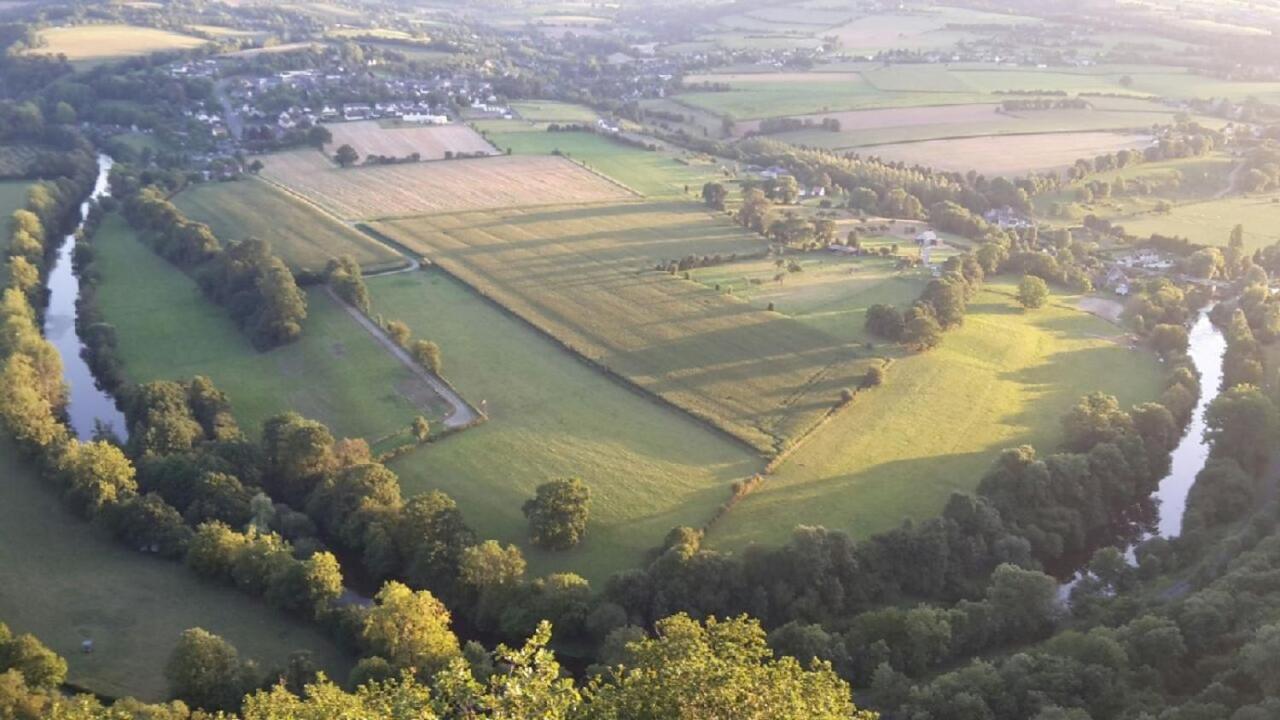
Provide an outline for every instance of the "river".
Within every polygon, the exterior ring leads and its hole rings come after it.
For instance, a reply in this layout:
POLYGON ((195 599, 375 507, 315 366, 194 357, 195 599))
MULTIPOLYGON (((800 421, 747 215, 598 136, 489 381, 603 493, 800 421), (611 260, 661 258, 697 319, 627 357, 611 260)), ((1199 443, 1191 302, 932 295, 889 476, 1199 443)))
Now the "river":
MULTIPOLYGON (((1201 312, 1190 330, 1188 354, 1200 375, 1201 394, 1185 433, 1171 454, 1170 472, 1160 481, 1154 496, 1156 514, 1154 532, 1141 534, 1124 548, 1130 563, 1136 562, 1135 549, 1142 542, 1156 536, 1171 538, 1180 535, 1188 496, 1198 474, 1208 459, 1210 448, 1204 437, 1206 410, 1221 391, 1223 368, 1223 358, 1226 348, 1226 339, 1209 318, 1209 310, 1201 312)), ((1059 586, 1059 597, 1065 602, 1085 571, 1078 571, 1059 586)))
MULTIPOLYGON (((61 356, 65 379, 69 386, 67 413, 72 429, 79 439, 92 438, 97 422, 107 426, 121 439, 127 435, 127 425, 113 398, 98 386, 81 353, 83 346, 76 329, 77 304, 81 283, 73 268, 73 255, 76 243, 75 232, 64 236, 49 273, 47 284, 49 294, 44 323, 44 335, 56 348, 61 356)), ((109 194, 108 177, 113 162, 109 156, 100 154, 98 158, 99 170, 92 194, 81 206, 81 218, 77 231, 83 226, 91 201, 109 194)))

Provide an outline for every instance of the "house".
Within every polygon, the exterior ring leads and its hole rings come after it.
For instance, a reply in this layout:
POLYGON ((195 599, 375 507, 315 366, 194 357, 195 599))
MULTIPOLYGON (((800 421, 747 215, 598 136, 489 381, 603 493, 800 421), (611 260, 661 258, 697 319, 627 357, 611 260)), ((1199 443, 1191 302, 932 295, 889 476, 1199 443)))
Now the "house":
POLYGON ((404 122, 408 122, 429 125, 444 125, 449 123, 449 118, 444 115, 438 115, 413 112, 404 114, 401 118, 404 122))
POLYGON ((939 241, 937 234, 931 230, 926 230, 914 236, 916 243, 923 246, 936 246, 939 241))
POLYGON ((789 175, 788 169, 778 166, 772 166, 761 171, 760 173, 762 177, 775 180, 783 176, 789 175))

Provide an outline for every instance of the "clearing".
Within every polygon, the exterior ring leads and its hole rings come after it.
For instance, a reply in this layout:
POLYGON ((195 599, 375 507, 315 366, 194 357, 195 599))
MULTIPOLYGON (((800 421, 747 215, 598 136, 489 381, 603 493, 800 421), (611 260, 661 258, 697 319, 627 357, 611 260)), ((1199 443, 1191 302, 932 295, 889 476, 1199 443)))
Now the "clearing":
POLYGON ((193 185, 174 198, 175 203, 190 219, 210 225, 215 235, 223 242, 255 237, 265 241, 294 269, 322 270, 330 258, 345 254, 351 255, 368 272, 405 266, 405 261, 401 255, 327 214, 311 204, 260 179, 250 178, 241 181, 193 185))
POLYGON ((902 356, 889 367, 884 385, 858 395, 851 406, 818 431, 751 495, 716 525, 709 538, 714 547, 740 549, 751 542, 784 543, 797 524, 820 525, 862 537, 890 529, 906 518, 935 517, 953 491, 972 491, 997 454, 1004 448, 1029 443, 1049 452, 1060 439, 1060 417, 1086 392, 1101 391, 1116 395, 1125 406, 1154 399, 1160 391, 1161 367, 1151 352, 1131 346, 1120 327, 1076 309, 1076 297, 1055 295, 1051 304, 1037 311, 1024 311, 1013 298, 1014 280, 996 279, 970 303, 964 326, 947 333, 941 346, 930 352, 902 356))
POLYGON ((68 61, 81 67, 123 58, 138 56, 160 51, 192 49, 204 45, 207 41, 201 38, 155 28, 115 24, 102 25, 83 25, 51 28, 40 31, 40 35, 48 44, 30 51, 35 54, 65 55, 68 61))
POLYGON ((469 523, 483 537, 522 544, 532 574, 572 571, 588 578, 598 589, 611 573, 642 565, 645 550, 659 544, 666 532, 677 525, 701 526, 729 496, 731 483, 761 469, 757 455, 670 407, 633 391, 586 364, 542 334, 437 269, 370 279, 368 284, 377 310, 407 322, 416 335, 438 342, 445 351, 445 368, 452 383, 467 397, 483 405, 490 421, 396 459, 391 466, 400 475, 406 496, 431 489, 442 489, 457 500, 469 523), (562 553, 539 551, 527 544, 527 524, 520 507, 542 481, 569 476, 581 477, 593 490, 592 512, 586 539, 580 546, 562 553))
POLYGON ((169 697, 162 671, 183 630, 200 626, 225 638, 264 667, 283 667, 294 650, 309 650, 317 664, 336 678, 344 678, 350 664, 319 627, 270 608, 264 602, 236 590, 207 583, 180 564, 130 550, 68 511, 6 437, 0 437, 0 598, 0 617, 15 633, 32 633, 68 661, 70 682, 89 691, 111 696, 129 695, 155 702, 169 697), (80 644, 87 639, 94 640, 94 653, 83 654, 80 644))
POLYGON ((400 432, 422 413, 435 422, 449 412, 449 406, 423 381, 384 350, 367 331, 350 318, 344 308, 321 289, 308 292, 308 315, 301 340, 267 352, 257 352, 222 308, 206 300, 194 281, 148 249, 117 214, 106 217, 94 240, 102 279, 97 296, 106 320, 116 327, 119 351, 128 378, 135 383, 161 379, 187 379, 196 374, 208 376, 230 397, 235 414, 247 433, 256 435, 263 420, 290 409, 326 423, 338 437, 362 437, 372 442, 400 432))
POLYGON ((1107 132, 1072 132, 963 138, 880 145, 866 149, 865 153, 888 161, 925 166, 947 171, 964 172, 971 170, 990 176, 1016 176, 1068 167, 1078 158, 1089 158, 1123 149, 1143 149, 1150 143, 1150 136, 1107 132))
POLYGON ((370 219, 493 208, 618 200, 634 196, 628 190, 566 159, 555 157, 501 157, 344 168, 335 167, 323 154, 312 150, 299 150, 265 156, 262 176, 284 185, 344 219, 370 219))
POLYGON ((484 138, 466 125, 453 124, 433 126, 409 123, 387 124, 377 120, 324 124, 332 134, 333 140, 325 149, 331 155, 340 145, 349 144, 358 152, 362 159, 371 154, 399 158, 418 153, 423 160, 437 160, 460 155, 489 155, 497 153, 484 138))
POLYGON ((672 202, 510 209, 388 221, 374 226, 382 233, 425 256, 456 277, 590 360, 770 455, 812 427, 839 398, 841 388, 856 384, 871 360, 849 345, 782 315, 757 309, 745 302, 653 268, 659 263, 689 256, 722 256, 763 253, 766 243, 691 203, 672 202))

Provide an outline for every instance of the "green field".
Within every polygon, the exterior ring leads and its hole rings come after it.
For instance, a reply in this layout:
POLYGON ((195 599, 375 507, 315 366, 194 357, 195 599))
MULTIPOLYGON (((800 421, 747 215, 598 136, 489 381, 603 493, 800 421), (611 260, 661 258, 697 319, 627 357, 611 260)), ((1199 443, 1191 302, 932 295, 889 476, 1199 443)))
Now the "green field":
POLYGON ((1235 160, 1224 153, 1205 156, 1131 165, 1126 168, 1088 175, 1084 184, 1097 181, 1115 184, 1121 179, 1126 183, 1139 181, 1152 187, 1150 195, 1128 192, 1097 199, 1089 203, 1078 203, 1074 191, 1083 183, 1075 183, 1058 191, 1034 196, 1032 201, 1036 214, 1046 222, 1077 222, 1088 213, 1108 220, 1152 212, 1158 203, 1165 202, 1176 204, 1215 196, 1228 187, 1235 160), (1054 204, 1065 204, 1071 209, 1065 217, 1053 216, 1054 204))
POLYGON ((1280 240, 1280 193, 1267 195, 1230 197, 1176 205, 1167 213, 1152 212, 1134 216, 1122 216, 1111 218, 1115 224, 1123 226, 1128 233, 1143 237, 1153 234, 1184 237, 1197 244, 1226 246, 1231 228, 1238 224, 1244 225, 1246 250, 1250 252, 1280 240))
POLYGON ((679 160, 671 153, 664 151, 650 151, 622 144, 598 134, 583 132, 548 132, 529 128, 523 123, 488 123, 484 127, 488 139, 502 150, 510 148, 515 155, 546 155, 557 151, 609 177, 647 197, 666 197, 685 196, 686 185, 692 193, 698 193, 705 182, 723 176, 718 165, 679 160))
POLYGON ((547 122, 594 123, 598 116, 596 112, 587 106, 548 100, 512 101, 511 108, 523 119, 530 122, 547 122))
POLYGON ((120 217, 113 215, 105 220, 95 238, 102 281, 98 297, 106 319, 116 327, 119 348, 127 377, 136 383, 159 379, 185 379, 197 374, 209 376, 230 398, 236 415, 249 433, 256 434, 262 420, 291 409, 328 424, 337 436, 362 437, 372 441, 405 428, 416 415, 441 418, 448 408, 425 383, 399 363, 322 290, 311 291, 303 336, 298 342, 263 353, 256 351, 229 318, 225 309, 207 301, 192 280, 158 256, 139 241, 120 217))
POLYGON ((108 25, 85 25, 49 28, 39 33, 47 44, 30 52, 37 54, 62 54, 75 65, 85 67, 104 62, 162 51, 197 48, 206 43, 204 39, 160 29, 126 25, 112 24, 108 25))
POLYGON ((249 179, 240 181, 196 185, 178 195, 174 202, 190 219, 209 224, 216 236, 224 242, 252 237, 264 240, 294 269, 322 270, 330 258, 348 253, 367 270, 386 269, 405 265, 404 259, 396 252, 306 202, 262 180, 249 179))
POLYGON ((0 181, 0 224, 2 222, 4 243, 7 248, 9 234, 8 229, 10 218, 15 210, 25 207, 27 191, 33 183, 25 181, 0 181))
POLYGON ((625 203, 486 211, 378 222, 376 227, 586 357, 766 453, 803 434, 837 402, 842 388, 856 383, 872 360, 843 342, 782 315, 759 310, 749 304, 652 268, 659 262, 691 256, 761 253, 764 241, 689 203, 625 203))
POLYGON ((406 495, 438 487, 457 499, 467 520, 482 536, 526 544, 527 524, 519 509, 538 484, 552 478, 578 476, 593 489, 591 520, 585 542, 569 552, 547 553, 525 545, 531 572, 572 571, 590 579, 597 587, 610 573, 640 565, 644 551, 658 544, 669 529, 680 525, 701 526, 728 496, 730 482, 758 471, 761 465, 753 453, 661 403, 639 395, 586 364, 532 328, 491 304, 437 270, 371 279, 369 285, 377 310, 405 320, 417 334, 433 338, 445 348, 448 375, 460 392, 477 404, 483 402, 490 421, 394 461, 392 467, 401 477, 406 495))
POLYGON ((972 301, 963 327, 948 333, 940 347, 927 353, 908 355, 892 363, 883 386, 856 396, 853 405, 817 432, 768 479, 763 488, 740 503, 711 533, 710 541, 715 547, 739 549, 752 542, 783 543, 797 524, 821 525, 862 537, 894 527, 905 517, 924 519, 938 514, 952 491, 973 489, 1000 449, 1025 443, 1052 450, 1060 436, 1059 417, 1085 393, 1098 390, 1114 394, 1126 405, 1156 398, 1162 370, 1151 352, 1132 348, 1116 326, 1074 308, 1075 297, 1055 296, 1052 306, 1026 312, 1011 299, 1012 281, 992 283, 972 301))
POLYGON ((6 438, 0 438, 0 620, 17 633, 32 633, 69 662, 69 681, 90 691, 113 696, 131 695, 154 702, 168 697, 162 670, 182 631, 200 626, 233 642, 244 656, 256 659, 264 668, 284 666, 291 651, 309 650, 320 667, 341 680, 350 665, 318 627, 269 608, 263 602, 235 590, 204 582, 180 564, 129 550, 92 525, 72 515, 6 438), (81 643, 88 638, 94 641, 94 653, 81 653, 81 643))

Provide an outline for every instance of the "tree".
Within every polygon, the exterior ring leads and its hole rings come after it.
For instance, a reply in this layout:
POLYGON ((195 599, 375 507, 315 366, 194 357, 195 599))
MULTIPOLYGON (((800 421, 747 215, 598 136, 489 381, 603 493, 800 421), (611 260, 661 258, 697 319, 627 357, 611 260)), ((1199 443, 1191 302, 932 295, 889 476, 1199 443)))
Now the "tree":
POLYGON ((1184 325, 1164 324, 1158 324, 1152 329, 1149 338, 1153 350, 1166 359, 1173 356, 1185 354, 1189 346, 1189 340, 1187 331, 1184 325))
POLYGON ((870 333, 888 340, 897 341, 902 338, 905 328, 905 322, 902 312, 890 305, 876 304, 869 307, 866 314, 865 325, 866 330, 870 333))
MULTIPOLYGON (((26 684, 31 687, 47 690, 54 690, 65 681, 68 667, 66 661, 44 645, 32 635, 25 634, 10 638, 8 628, 0 622, 0 673, 12 670, 21 674, 26 684)), ((0 701, 0 716, 3 716, 3 703, 0 701)))
POLYGON ((704 184, 701 195, 703 200, 706 205, 717 210, 724 210, 728 192, 722 183, 712 181, 704 184))
POLYGON ((745 617, 721 621, 711 618, 702 624, 681 613, 657 622, 655 638, 631 642, 627 648, 631 663, 609 669, 599 682, 587 688, 586 697, 593 718, 665 718, 673 720, 761 720, 784 718, 823 720, 874 720, 876 714, 857 710, 852 703, 849 686, 835 674, 829 663, 818 661, 805 670, 794 657, 774 658, 759 623, 745 617))
POLYGON ((920 352, 936 347, 942 340, 942 329, 931 310, 920 305, 915 305, 907 312, 901 339, 904 344, 911 349, 920 352))
POLYGON ((335 151, 334 159, 340 166, 345 168, 355 164, 359 159, 359 154, 350 144, 343 144, 335 151))
POLYGON ((755 232, 764 234, 768 225, 768 219, 770 212, 771 204, 762 191, 756 188, 752 188, 745 191, 743 202, 738 212, 739 223, 744 227, 755 232))
POLYGON ((795 177, 788 175, 784 175, 777 178, 773 185, 772 194, 781 204, 792 204, 796 202, 798 198, 800 190, 799 185, 795 177))
POLYGON ((1225 268, 1225 260, 1221 250, 1215 247, 1200 249, 1192 254, 1186 261, 1187 271, 1191 276, 1204 279, 1212 279, 1222 274, 1225 268))
POLYGON ((200 628, 193 628, 183 632, 166 665, 165 674, 169 684, 171 695, 196 707, 212 711, 234 712, 238 710, 244 695, 256 685, 256 669, 252 663, 242 661, 236 649, 225 640, 200 628))
POLYGON ((367 613, 361 633, 361 638, 372 653, 384 657, 395 667, 407 669, 426 677, 444 668, 450 660, 460 657, 461 651, 458 640, 450 629, 451 615, 444 605, 428 591, 414 591, 399 582, 391 581, 386 583, 375 597, 375 606, 367 613))
POLYGON ((1277 428, 1277 411, 1271 400, 1257 387, 1250 385, 1238 385, 1223 392, 1209 404, 1205 417, 1205 437, 1211 444, 1213 457, 1233 458, 1248 471, 1256 473, 1262 470, 1275 443, 1277 428))
POLYGON ((358 309, 367 316, 371 308, 371 303, 368 291, 362 273, 362 269, 351 255, 343 255, 329 260, 325 272, 327 282, 337 295, 358 309))
POLYGON ((1032 275, 1024 275, 1018 285, 1018 301, 1025 308, 1032 309, 1042 307, 1048 299, 1049 291, 1047 284, 1043 279, 1032 275))
POLYGON ((1122 435, 1132 430, 1133 425, 1131 416, 1123 410, 1114 396, 1099 392, 1085 395, 1062 419, 1064 434, 1063 448, 1071 452, 1086 452, 1101 443, 1113 443, 1122 435))
POLYGON ((434 374, 440 375, 442 371, 442 355, 439 346, 433 342, 419 339, 414 341, 410 348, 410 352, 416 362, 434 374))
POLYGON ((404 348, 408 348, 411 332, 408 326, 403 321, 393 320, 387 323, 386 328, 387 333, 396 344, 404 348))
POLYGON ((535 497, 525 502, 523 512, 529 520, 531 541, 537 546, 553 550, 565 550, 579 543, 586 530, 590 501, 590 489, 577 478, 568 478, 548 482, 538 486, 535 497))
POLYGON ((428 420, 424 416, 419 416, 414 419, 411 427, 411 431, 415 439, 419 442, 424 442, 430 437, 430 425, 428 420))
POLYGON ((496 540, 487 540, 482 543, 468 547, 462 552, 459 564, 460 581, 465 585, 472 588, 481 589, 512 587, 519 584, 523 579, 526 567, 526 562, 518 547, 513 545, 501 546, 496 540))
POLYGON ((116 504, 137 491, 134 467, 119 447, 104 441, 85 443, 72 440, 58 461, 59 477, 68 498, 77 509, 89 517, 95 516, 106 506, 116 504))
MULTIPOLYGON (((333 139, 332 134, 329 129, 321 125, 315 125, 307 131, 307 142, 318 149, 323 149, 323 146, 330 143, 333 139)), ((354 155, 354 149, 350 149, 354 155)), ((351 148, 348 145, 343 147, 351 148)), ((354 164, 355 159, 351 160, 354 164)))

